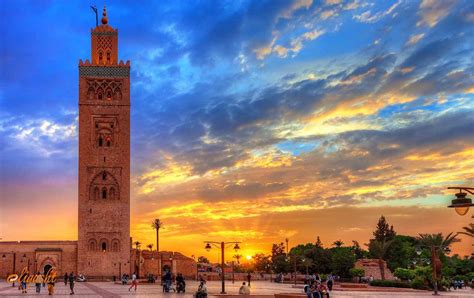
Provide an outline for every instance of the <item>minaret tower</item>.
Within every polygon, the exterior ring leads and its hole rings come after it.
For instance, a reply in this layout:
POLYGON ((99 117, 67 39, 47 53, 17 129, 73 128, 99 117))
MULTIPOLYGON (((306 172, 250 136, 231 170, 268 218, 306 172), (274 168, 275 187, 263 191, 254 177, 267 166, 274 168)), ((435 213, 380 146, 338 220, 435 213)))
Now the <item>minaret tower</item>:
POLYGON ((118 61, 118 30, 109 26, 105 6, 100 25, 91 30, 91 61, 79 61, 79 129, 78 234, 78 273, 82 273, 89 277, 107 277, 118 276, 124 273, 130 273, 130 108, 130 62, 118 61))

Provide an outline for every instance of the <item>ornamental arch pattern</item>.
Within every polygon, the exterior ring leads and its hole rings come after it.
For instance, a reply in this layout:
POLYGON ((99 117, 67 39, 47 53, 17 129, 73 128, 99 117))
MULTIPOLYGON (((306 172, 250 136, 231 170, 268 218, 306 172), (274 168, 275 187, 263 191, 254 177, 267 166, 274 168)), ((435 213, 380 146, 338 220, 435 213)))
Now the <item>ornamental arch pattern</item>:
POLYGON ((121 80, 113 79, 88 79, 87 82, 87 100, 105 100, 109 101, 116 100, 122 100, 122 84, 121 80))
POLYGON ((105 200, 120 200, 120 191, 119 184, 117 180, 113 174, 106 170, 102 170, 94 176, 90 184, 90 192, 89 199, 98 201, 105 200))

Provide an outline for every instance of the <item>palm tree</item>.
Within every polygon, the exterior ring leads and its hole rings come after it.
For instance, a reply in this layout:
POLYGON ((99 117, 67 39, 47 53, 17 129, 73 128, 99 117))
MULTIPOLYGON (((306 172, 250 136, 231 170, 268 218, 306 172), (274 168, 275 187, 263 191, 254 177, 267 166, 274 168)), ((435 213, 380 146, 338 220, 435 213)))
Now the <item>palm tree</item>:
POLYGON ((433 271, 434 291, 435 295, 437 295, 437 283, 439 278, 441 274, 441 270, 442 264, 440 260, 439 256, 447 250, 451 244, 461 241, 457 237, 456 239, 457 234, 450 233, 444 238, 441 232, 437 234, 419 234, 418 241, 420 245, 429 249, 431 253, 431 262, 433 271))
POLYGON ((237 260, 237 264, 240 264, 240 258, 243 256, 239 254, 236 254, 232 257, 235 258, 237 260))
POLYGON ((152 226, 156 231, 156 244, 157 252, 159 252, 159 231, 163 226, 163 222, 159 219, 154 219, 152 222, 152 226))
POLYGON ((472 237, 474 237, 474 224, 472 223, 470 224, 468 225, 470 226, 466 226, 462 228, 466 231, 460 232, 458 232, 458 234, 462 234, 472 237))
POLYGON ((147 247, 150 251, 152 251, 153 245, 154 244, 148 244, 147 247))
POLYGON ((378 259, 378 263, 381 276, 381 280, 385 280, 385 268, 384 259, 389 248, 392 243, 392 240, 386 241, 372 240, 369 245, 371 253, 378 259))
POLYGON ((141 242, 137 241, 134 242, 134 243, 136 247, 136 248, 138 251, 141 246, 141 242))
POLYGON ((345 243, 341 240, 336 240, 338 241, 333 242, 333 246, 339 247, 343 247, 341 246, 345 243))
POLYGON ((420 245, 426 247, 435 252, 436 256, 438 256, 442 253, 454 243, 459 242, 461 239, 456 238, 458 234, 450 233, 444 238, 441 232, 437 234, 419 234, 418 241, 420 245))

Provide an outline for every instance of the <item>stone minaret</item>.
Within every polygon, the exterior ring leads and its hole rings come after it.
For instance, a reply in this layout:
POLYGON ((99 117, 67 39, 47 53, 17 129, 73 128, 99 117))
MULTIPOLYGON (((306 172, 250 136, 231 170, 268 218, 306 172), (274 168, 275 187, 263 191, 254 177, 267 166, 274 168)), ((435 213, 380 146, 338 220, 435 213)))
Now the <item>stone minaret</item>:
POLYGON ((105 7, 100 25, 91 30, 91 61, 79 61, 79 131, 78 232, 78 262, 77 273, 82 273, 89 277, 111 277, 130 272, 130 104, 130 62, 118 61, 118 31, 109 26, 105 7))

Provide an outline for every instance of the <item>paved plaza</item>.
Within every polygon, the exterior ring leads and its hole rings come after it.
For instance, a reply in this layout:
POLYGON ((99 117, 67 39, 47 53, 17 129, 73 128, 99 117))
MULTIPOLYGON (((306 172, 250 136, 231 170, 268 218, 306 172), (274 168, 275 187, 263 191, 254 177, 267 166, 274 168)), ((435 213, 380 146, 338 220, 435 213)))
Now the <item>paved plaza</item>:
MULTIPOLYGON (((143 297, 166 297, 170 298, 187 297, 191 297, 197 288, 198 283, 194 281, 188 281, 187 290, 187 294, 163 293, 159 284, 140 284, 137 291, 128 291, 128 286, 124 286, 110 282, 98 282, 76 283, 75 290, 75 297, 130 297, 134 296, 143 297)), ((333 291, 330 297, 432 297, 431 292, 399 292, 395 293, 385 292, 374 292, 333 291)), ((288 284, 281 284, 256 281, 252 283, 252 295, 272 295, 276 293, 302 293, 302 289, 294 288, 288 284)), ((29 297, 48 296, 46 287, 41 289, 41 294, 36 294, 34 287, 28 287, 28 294, 21 294, 17 287, 13 287, 4 281, 0 281, 0 296, 5 297, 29 297)), ((444 297, 474 297, 474 290, 467 289, 442 293, 440 294, 444 297)), ((69 288, 64 285, 64 283, 58 282, 55 288, 55 296, 69 296, 69 288)), ((218 295, 220 291, 220 282, 215 281, 213 282, 208 282, 208 289, 210 296, 218 295)), ((228 294, 232 295, 238 294, 240 283, 236 283, 226 282, 226 290, 228 294)))

